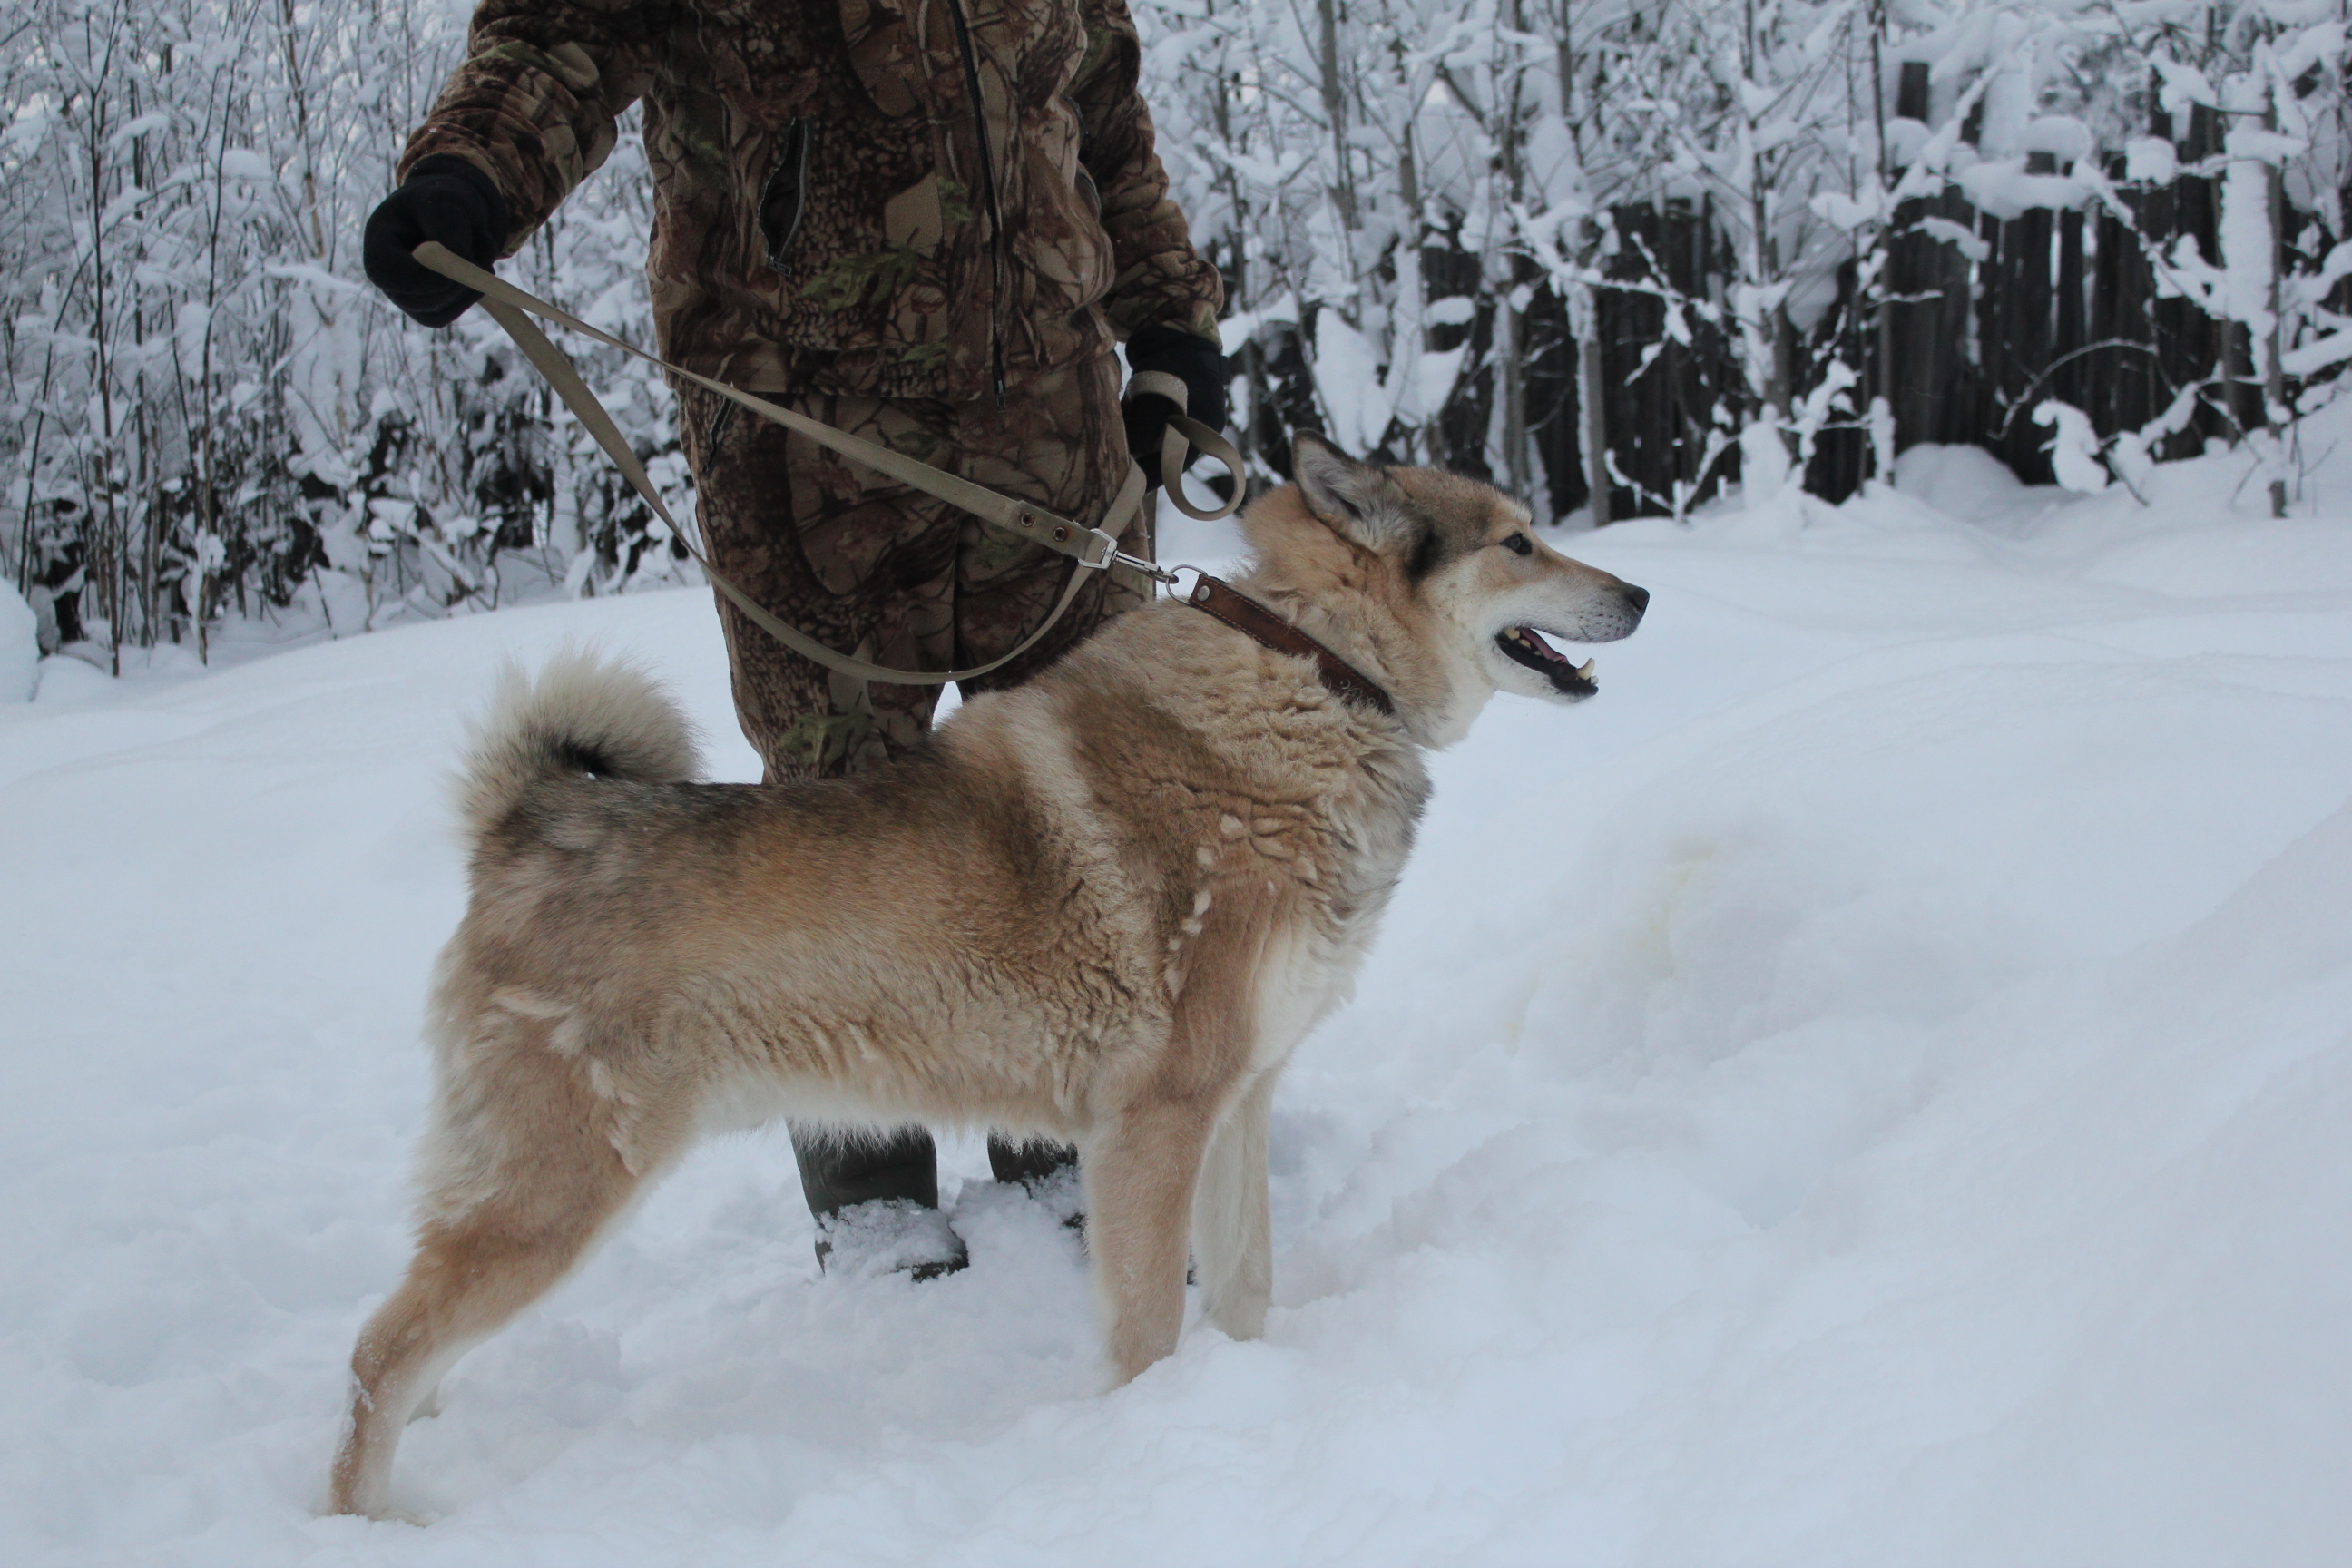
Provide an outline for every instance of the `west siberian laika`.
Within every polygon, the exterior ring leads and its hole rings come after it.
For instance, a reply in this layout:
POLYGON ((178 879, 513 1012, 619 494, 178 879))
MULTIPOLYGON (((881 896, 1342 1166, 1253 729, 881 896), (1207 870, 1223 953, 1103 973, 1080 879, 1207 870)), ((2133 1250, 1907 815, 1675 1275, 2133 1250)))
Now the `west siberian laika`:
POLYGON ((973 1124, 1073 1141, 1080 1149, 1093 1266, 1117 1378, 1129 1380, 1177 1343, 1191 1252, 1210 1321, 1235 1338, 1260 1332, 1271 1293, 1265 1143, 1275 1080, 1297 1041, 1344 996, 1408 853, 1428 788, 1423 752, 1457 740, 1496 689, 1572 703, 1596 688, 1547 641, 1608 642, 1635 629, 1647 593, 1557 553, 1531 533, 1528 510, 1486 485, 1428 469, 1364 466, 1306 435, 1294 448, 1297 484, 1261 498, 1243 520, 1255 562, 1235 585, 1386 690, 1394 710, 1326 689, 1314 658, 1279 652, 1175 600, 1125 614, 1021 689, 974 699, 908 760, 855 779, 778 787, 702 784, 687 722, 643 676, 574 656, 529 683, 511 672, 475 743, 461 804, 474 839, 469 910, 441 958, 429 1017, 438 1086, 421 1162, 417 1251, 404 1279, 357 1339, 352 1423, 331 1470, 332 1510, 383 1516, 397 1436, 455 1360, 569 1272, 612 1220, 706 1130, 784 1113, 827 1122, 973 1124))

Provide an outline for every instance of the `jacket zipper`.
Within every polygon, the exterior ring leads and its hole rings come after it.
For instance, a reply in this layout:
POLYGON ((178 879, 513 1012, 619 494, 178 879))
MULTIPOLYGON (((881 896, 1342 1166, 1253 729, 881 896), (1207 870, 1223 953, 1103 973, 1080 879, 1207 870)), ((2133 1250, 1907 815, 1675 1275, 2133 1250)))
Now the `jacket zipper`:
POLYGON ((990 314, 991 369, 995 406, 1002 411, 1008 405, 1000 316, 1006 276, 1003 224, 979 70, 962 0, 947 0, 957 35, 978 142, 985 210, 990 223, 992 284, 990 314))
POLYGON ((769 244, 766 263, 772 271, 788 278, 794 275, 794 268, 786 257, 805 215, 810 132, 810 120, 804 116, 795 116, 786 124, 782 153, 761 192, 757 216, 769 244), (780 184, 790 179, 790 214, 780 223, 772 223, 772 205, 777 200, 780 184))

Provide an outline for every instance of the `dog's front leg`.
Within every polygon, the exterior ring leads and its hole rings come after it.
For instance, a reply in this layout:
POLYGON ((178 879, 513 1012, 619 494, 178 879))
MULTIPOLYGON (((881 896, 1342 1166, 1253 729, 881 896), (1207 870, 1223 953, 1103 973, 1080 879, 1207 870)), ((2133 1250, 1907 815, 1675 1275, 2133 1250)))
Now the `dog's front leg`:
POLYGON ((1211 1138, 1250 1072, 1257 1009, 1257 967, 1268 927, 1266 905, 1230 895, 1217 901, 1202 898, 1195 910, 1216 910, 1205 923, 1195 915, 1167 969, 1173 1006, 1169 1030, 1150 1068, 1119 1094, 1087 1144, 1080 1164, 1087 1188, 1089 1247, 1094 1255, 1096 1281, 1108 1317, 1111 1360, 1122 1384, 1174 1349, 1180 1333, 1194 1195, 1211 1138))
POLYGON ((1254 1339, 1262 1333, 1271 1290, 1271 1254, 1267 1152, 1271 1102, 1279 1068, 1260 1071, 1218 1125, 1205 1157, 1192 1214, 1192 1247, 1209 1321, 1234 1339, 1254 1339))
POLYGON ((1119 1383, 1126 1383, 1176 1347, 1183 1314, 1189 1222, 1193 1190, 1212 1127, 1213 1105, 1196 1096, 1149 1098, 1128 1107, 1089 1145, 1080 1164, 1087 1188, 1088 1245, 1093 1255, 1096 1283, 1108 1318, 1110 1355, 1119 1383))

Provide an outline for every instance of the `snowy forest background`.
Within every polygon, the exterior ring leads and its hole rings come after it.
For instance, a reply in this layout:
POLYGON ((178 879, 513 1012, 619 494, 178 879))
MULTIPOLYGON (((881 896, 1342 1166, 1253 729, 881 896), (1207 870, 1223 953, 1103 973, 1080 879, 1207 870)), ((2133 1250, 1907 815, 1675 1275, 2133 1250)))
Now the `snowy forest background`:
MULTIPOLYGON (((2138 490, 2152 462, 2235 443, 2283 515, 2310 466, 2295 433, 2352 356, 2345 0, 2270 4, 1724 0, 1131 0, 1146 40, 1145 90, 1197 240, 1225 271, 1237 425, 1257 483, 1278 477, 1289 429, 1319 426, 1348 448, 1493 475, 1559 521, 1685 512, 1734 482, 1753 500, 1794 484, 1834 500, 1890 472, 1898 449, 1925 440, 1987 445, 2030 479, 2138 490)), ((552 591, 595 595, 692 573, 677 548, 479 311, 445 333, 415 329, 361 279, 359 227, 464 41, 457 0, 27 0, 0 31, 0 568, 34 605, 45 651, 205 643, 223 618, 322 617, 338 632, 552 591)), ((651 204, 640 151, 629 139, 506 270, 633 342, 651 341, 641 268, 651 204)), ((583 363, 661 482, 688 499, 667 390, 617 353, 582 353, 583 363)))

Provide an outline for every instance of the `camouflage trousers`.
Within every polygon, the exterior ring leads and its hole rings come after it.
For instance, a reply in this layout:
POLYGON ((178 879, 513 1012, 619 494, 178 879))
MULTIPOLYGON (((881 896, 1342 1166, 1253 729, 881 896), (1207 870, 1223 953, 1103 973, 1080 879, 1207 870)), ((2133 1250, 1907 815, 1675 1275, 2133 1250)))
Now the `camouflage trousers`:
MULTIPOLYGON (((714 565, 760 605, 835 649, 893 668, 933 671, 986 663, 1020 643, 1054 607, 1076 563, 978 521, 954 507, 852 465, 814 443, 697 387, 680 392, 683 443, 696 477, 700 529, 714 565)), ((1028 382, 1009 405, 812 395, 782 400, 799 412, 1093 527, 1125 480, 1129 460, 1117 396, 1117 360, 1108 356, 1028 382)), ((835 673, 787 649, 719 596, 739 720, 772 782, 846 776, 903 755, 926 734, 940 688, 874 684, 835 673)), ((919 1127, 872 1142, 812 1139, 794 1127, 793 1141, 809 1207, 821 1218, 862 1202, 897 1199, 937 1206, 935 1147, 919 1127)), ((1017 660, 960 687, 965 694, 1013 686, 1049 664, 1108 617, 1141 601, 1097 572, 1049 635, 1017 660)), ((990 1139, 991 1167, 1000 1181, 1038 1181, 1076 1156, 1062 1147, 990 1139)), ((1128 553, 1150 557, 1150 505, 1120 538, 1128 553)))
MULTIPOLYGON (((1020 643, 1053 608, 1075 563, 984 524, 945 502, 891 481, 704 390, 680 392, 682 439, 696 479, 700 530, 716 567, 762 606, 835 650, 892 668, 936 671, 986 663, 1020 643)), ((953 403, 812 395, 781 400, 795 411, 1091 526, 1097 524, 1129 470, 1113 357, 1034 378, 1000 411, 991 400, 953 403)), ((785 648, 721 597, 719 602, 740 722, 772 782, 850 775, 904 754, 926 734, 940 688, 875 684, 833 672, 785 648)), ((1097 573, 1048 637, 1017 660, 961 687, 965 695, 1020 684, 1111 616, 1140 601, 1097 573)), ((1148 509, 1121 540, 1129 553, 1150 556, 1148 509)))

